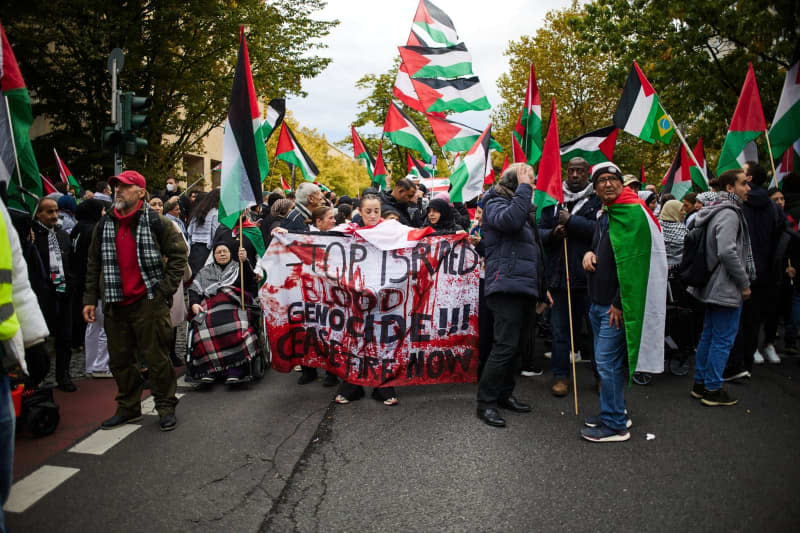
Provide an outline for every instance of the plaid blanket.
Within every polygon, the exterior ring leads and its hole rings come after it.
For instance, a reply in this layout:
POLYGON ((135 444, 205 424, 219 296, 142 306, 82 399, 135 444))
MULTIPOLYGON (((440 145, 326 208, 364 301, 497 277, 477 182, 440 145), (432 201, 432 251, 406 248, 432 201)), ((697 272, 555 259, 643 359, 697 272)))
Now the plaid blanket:
POLYGON ((213 296, 206 299, 202 304, 204 311, 196 316, 190 323, 193 330, 190 364, 195 377, 214 376, 228 369, 240 366, 251 360, 258 351, 256 330, 252 325, 255 318, 250 310, 241 308, 239 288, 224 287, 213 296))

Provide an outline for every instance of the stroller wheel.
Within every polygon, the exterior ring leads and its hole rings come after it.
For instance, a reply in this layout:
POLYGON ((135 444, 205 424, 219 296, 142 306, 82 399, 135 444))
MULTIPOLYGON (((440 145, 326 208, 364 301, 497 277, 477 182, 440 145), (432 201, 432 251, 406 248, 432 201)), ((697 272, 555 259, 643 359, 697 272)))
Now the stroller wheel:
POLYGON ((633 382, 639 385, 649 385, 653 377, 649 373, 643 372, 635 372, 633 376, 633 382))
POLYGON ((52 434, 57 427, 60 421, 60 415, 57 407, 41 406, 33 406, 28 409, 26 424, 29 430, 37 437, 46 436, 52 434))

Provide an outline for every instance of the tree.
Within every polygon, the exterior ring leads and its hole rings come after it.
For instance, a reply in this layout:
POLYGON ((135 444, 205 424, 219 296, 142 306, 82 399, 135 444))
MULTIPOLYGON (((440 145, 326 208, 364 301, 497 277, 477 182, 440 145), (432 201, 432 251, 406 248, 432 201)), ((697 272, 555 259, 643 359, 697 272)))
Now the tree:
POLYGON ((202 149, 203 136, 223 122, 227 112, 238 47, 240 24, 245 26, 256 92, 266 99, 292 94, 303 94, 302 80, 318 75, 331 61, 314 53, 326 46, 320 42, 339 21, 321 21, 311 17, 325 6, 324 0, 242 0, 232 3, 209 0, 135 0, 124 2, 107 2, 99 0, 33 0, 5 4, 0 14, 34 100, 34 115, 48 119, 53 131, 33 141, 41 167, 53 173, 52 148, 56 147, 76 175, 84 180, 110 176, 111 158, 100 151, 101 130, 110 123, 110 78, 105 65, 110 50, 117 46, 126 53, 119 88, 152 97, 149 126, 145 132, 150 147, 140 156, 125 158, 126 166, 140 168, 156 187, 173 173, 185 153, 202 149))
MULTIPOLYGON (((605 77, 605 84, 621 88, 632 62, 636 60, 658 93, 665 108, 672 116, 692 146, 699 135, 704 138, 710 168, 714 166, 738 99, 749 61, 753 61, 765 115, 768 120, 774 115, 785 74, 800 47, 800 4, 792 0, 764 1, 752 0, 710 0, 699 2, 685 0, 666 2, 651 0, 598 0, 585 6, 586 14, 571 21, 571 25, 580 35, 582 43, 578 48, 579 53, 612 54, 605 77)), ((671 147, 673 153, 678 151, 674 140, 671 147)))

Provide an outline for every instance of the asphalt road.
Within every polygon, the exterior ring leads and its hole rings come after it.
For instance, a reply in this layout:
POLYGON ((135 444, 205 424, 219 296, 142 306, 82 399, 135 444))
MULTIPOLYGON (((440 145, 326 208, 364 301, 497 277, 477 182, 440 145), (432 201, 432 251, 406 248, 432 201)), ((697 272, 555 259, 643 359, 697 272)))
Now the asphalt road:
POLYGON ((48 465, 77 468, 78 472, 22 512, 5 514, 10 531, 277 531, 792 531, 800 528, 797 412, 800 408, 800 367, 794 358, 779 366, 761 366, 747 384, 730 386, 741 403, 733 408, 707 408, 689 397, 691 377, 658 376, 649 387, 634 386, 628 392, 628 407, 634 425, 630 442, 594 445, 578 438, 582 416, 597 413, 599 404, 588 365, 579 366, 581 417, 575 417, 571 398, 557 399, 548 394, 549 376, 521 379, 517 396, 534 404, 533 414, 507 416, 507 429, 489 428, 475 418, 473 384, 400 388, 400 405, 389 408, 368 398, 343 406, 330 403, 336 391, 317 384, 295 386, 296 375, 268 374, 263 382, 230 392, 220 385, 208 392, 187 392, 178 407, 179 427, 171 433, 159 433, 154 416, 145 417, 140 427, 100 456, 63 451, 47 459, 48 465))

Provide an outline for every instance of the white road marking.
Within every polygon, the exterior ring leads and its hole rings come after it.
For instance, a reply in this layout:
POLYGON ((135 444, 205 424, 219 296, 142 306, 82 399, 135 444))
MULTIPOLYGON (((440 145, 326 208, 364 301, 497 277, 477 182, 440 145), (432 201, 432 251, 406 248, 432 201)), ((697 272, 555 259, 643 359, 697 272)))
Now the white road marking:
MULTIPOLYGON (((155 408, 154 397, 151 395, 141 402, 141 411, 143 415, 158 415, 158 414, 155 408)), ((176 393, 175 396, 179 399, 185 395, 185 393, 176 393)))
POLYGON ((96 431, 91 435, 68 450, 68 452, 98 455, 103 454, 133 432, 140 428, 140 425, 132 424, 125 424, 109 430, 100 429, 96 431))
POLYGON ((22 513, 47 494, 80 470, 76 468, 45 465, 12 485, 9 497, 4 507, 5 512, 22 513))

